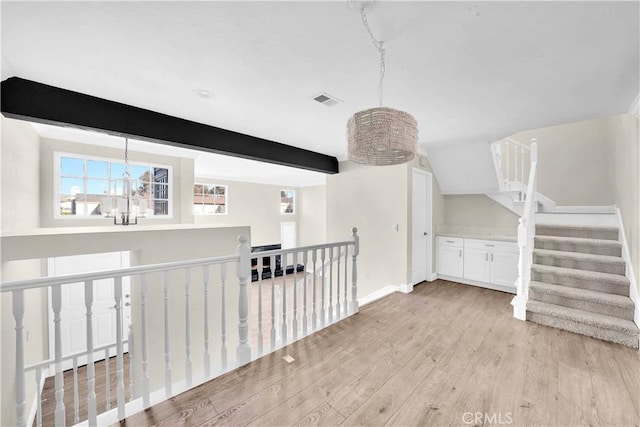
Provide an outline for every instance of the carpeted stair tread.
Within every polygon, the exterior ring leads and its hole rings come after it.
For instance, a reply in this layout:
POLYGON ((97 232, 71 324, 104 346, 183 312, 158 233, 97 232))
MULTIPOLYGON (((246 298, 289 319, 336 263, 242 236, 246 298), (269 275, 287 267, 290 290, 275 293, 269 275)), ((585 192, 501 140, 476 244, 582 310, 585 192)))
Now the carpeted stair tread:
POLYGON ((532 264, 532 273, 535 281, 539 281, 551 284, 590 289, 590 290, 629 296, 630 284, 629 279, 622 275, 590 271, 539 264, 532 264))
POLYGON ((527 311, 566 320, 584 324, 598 328, 605 329, 626 334, 637 337, 640 331, 633 321, 585 311, 531 300, 527 304, 527 311))
POLYGON ((593 254, 615 256, 621 256, 622 250, 622 246, 620 242, 613 240, 573 237, 540 235, 535 237, 535 248, 551 250, 555 250, 593 254))
POLYGON ((622 258, 613 256, 589 254, 577 252, 571 252, 541 249, 533 249, 534 261, 537 264, 551 265, 568 268, 624 275, 626 264, 622 258))
POLYGON ((619 230, 617 227, 601 226, 582 226, 566 225, 544 224, 536 224, 536 235, 555 236, 560 237, 560 236, 584 238, 592 238, 606 240, 613 240, 617 242, 619 230))
POLYGON ((630 298, 625 296, 594 291, 584 289, 532 281, 530 283, 530 289, 567 298, 575 299, 612 306, 634 310, 634 303, 630 298))

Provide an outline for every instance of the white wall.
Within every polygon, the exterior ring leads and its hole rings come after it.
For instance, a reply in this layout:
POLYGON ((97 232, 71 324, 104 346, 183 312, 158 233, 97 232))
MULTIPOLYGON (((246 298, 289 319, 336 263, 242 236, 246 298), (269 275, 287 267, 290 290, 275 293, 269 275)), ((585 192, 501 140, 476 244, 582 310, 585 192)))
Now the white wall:
POLYGON ((298 241, 299 246, 307 246, 325 242, 327 238, 326 234, 327 214, 326 191, 326 185, 303 187, 297 189, 300 202, 299 208, 298 241))
MULTIPOLYGON (((40 145, 40 216, 40 223, 42 227, 96 226, 112 224, 112 220, 101 217, 97 218, 54 218, 54 195, 57 190, 57 184, 54 179, 54 152, 75 153, 113 159, 122 159, 124 152, 124 143, 122 150, 106 147, 52 139, 42 138, 40 145)), ((152 218, 139 220, 146 225, 193 223, 193 216, 191 202, 193 187, 194 168, 193 159, 172 157, 131 151, 128 158, 132 162, 138 161, 171 166, 173 171, 173 218, 152 218), (188 196, 186 206, 183 202, 182 196, 186 192, 188 196)))
POLYGON ((538 191, 553 200, 560 206, 573 205, 578 206, 601 205, 611 205, 615 204, 613 177, 609 167, 613 155, 610 143, 608 118, 566 124, 520 132, 512 136, 515 139, 528 144, 531 138, 538 138, 538 191))
MULTIPOLYGON (((251 226, 252 238, 252 246, 281 243, 280 228, 280 222, 299 221, 301 208, 300 189, 281 186, 201 178, 196 178, 196 182, 200 183, 228 185, 227 215, 195 215, 195 224, 214 224, 220 226, 251 226), (281 189, 291 189, 296 191, 295 214, 280 214, 280 193, 281 189)), ((300 233, 300 224, 298 224, 298 233, 300 233)), ((188 191, 193 192, 193 187, 188 191)))
POLYGON ((610 169, 613 182, 613 194, 615 203, 620 209, 623 221, 636 281, 640 288, 640 176, 639 121, 637 117, 626 114, 612 117, 608 121, 609 145, 612 151, 610 169))
POLYGON ((327 240, 335 241, 348 239, 353 226, 358 227, 361 245, 358 261, 358 296, 362 297, 390 285, 398 285, 406 283, 407 275, 407 240, 408 178, 407 165, 389 166, 363 166, 348 161, 340 163, 340 174, 327 176, 327 240), (393 229, 397 223, 400 231, 393 229))
POLYGON ((516 214, 484 195, 449 195, 444 197, 445 213, 445 222, 437 231, 445 233, 463 234, 490 238, 498 236, 503 237, 515 237, 519 218, 516 214))
MULTIPOLYGON (((2 117, 0 121, 2 138, 0 148, 1 176, 0 180, 1 196, 0 222, 3 233, 39 227, 39 137, 27 123, 2 117)), ((15 334, 12 313, 11 294, 2 294, 1 328, 2 338, 0 356, 1 393, 2 397, 0 425, 15 425, 14 369, 15 361, 15 334)), ((25 334, 29 337, 25 344, 27 355, 26 363, 31 363, 42 359, 47 351, 47 339, 45 335, 47 318, 44 310, 43 292, 39 290, 25 291, 25 306, 34 311, 25 317, 25 334)), ((9 263, 2 262, 1 277, 2 281, 8 281, 20 277, 38 277, 42 272, 39 259, 9 263)), ((34 379, 30 377, 27 386, 26 412, 30 410, 35 390, 34 379)))

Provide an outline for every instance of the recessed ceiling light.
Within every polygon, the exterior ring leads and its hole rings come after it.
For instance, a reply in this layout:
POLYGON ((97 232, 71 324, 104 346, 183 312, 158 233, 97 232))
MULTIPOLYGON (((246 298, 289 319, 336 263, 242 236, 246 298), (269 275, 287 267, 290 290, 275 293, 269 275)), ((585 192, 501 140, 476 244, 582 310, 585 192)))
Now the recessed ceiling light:
POLYGON ((213 97, 213 94, 209 91, 205 89, 193 89, 192 93, 193 92, 196 96, 206 99, 213 97))

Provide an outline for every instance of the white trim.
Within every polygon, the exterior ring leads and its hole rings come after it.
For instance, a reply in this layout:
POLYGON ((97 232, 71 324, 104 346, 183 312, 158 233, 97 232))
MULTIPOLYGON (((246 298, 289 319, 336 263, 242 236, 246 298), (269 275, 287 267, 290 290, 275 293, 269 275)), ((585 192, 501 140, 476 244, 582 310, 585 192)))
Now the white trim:
POLYGON ((437 272, 433 272, 427 279, 427 281, 431 282, 436 280, 438 279, 438 275, 437 272))
POLYGON ((414 287, 414 284, 408 283, 410 284, 400 284, 399 287, 399 292, 401 292, 407 294, 412 292, 414 287))
POLYGON ((462 278, 443 275, 438 274, 438 278, 444 280, 450 281, 462 284, 476 286, 508 293, 515 294, 518 292, 515 286, 506 286, 502 285, 483 282, 476 281, 462 278))
POLYGON ((374 292, 362 297, 358 298, 358 302, 359 306, 363 306, 382 298, 396 292, 400 291, 400 286, 396 285, 388 285, 374 292))
POLYGON ((283 215, 292 216, 297 214, 297 197, 296 190, 292 189, 282 189, 281 187, 279 194, 279 198, 278 209, 280 214, 283 215), (282 200, 282 192, 292 192, 293 194, 293 212, 288 213, 282 212, 282 206, 281 208, 282 200))
MULTIPOLYGON (((74 220, 94 220, 105 219, 112 223, 112 219, 107 218, 103 215, 62 215, 59 213, 60 199, 60 161, 61 157, 70 157, 84 160, 101 161, 112 163, 121 163, 123 159, 95 156, 79 153, 74 153, 59 151, 54 151, 53 202, 53 219, 65 221, 74 220)), ((160 220, 174 219, 174 211, 173 207, 174 203, 174 175, 173 166, 169 165, 139 161, 133 161, 129 163, 133 166, 144 166, 162 168, 167 169, 168 173, 168 215, 151 215, 145 216, 145 220, 162 219, 160 220)), ((86 171, 83 171, 83 176, 78 179, 86 179, 86 171)), ((105 180, 109 182, 110 178, 105 180)))
POLYGON ((628 114, 629 114, 637 118, 640 118, 640 94, 638 94, 630 106, 629 105, 628 114))
POLYGON ((634 315, 634 323, 640 327, 640 300, 638 292, 638 285, 636 281, 628 245, 625 234, 623 222, 620 209, 616 207, 616 214, 619 225, 619 241, 622 245, 622 257, 626 264, 626 272, 625 276, 630 280, 630 290, 629 295, 635 306, 634 315))

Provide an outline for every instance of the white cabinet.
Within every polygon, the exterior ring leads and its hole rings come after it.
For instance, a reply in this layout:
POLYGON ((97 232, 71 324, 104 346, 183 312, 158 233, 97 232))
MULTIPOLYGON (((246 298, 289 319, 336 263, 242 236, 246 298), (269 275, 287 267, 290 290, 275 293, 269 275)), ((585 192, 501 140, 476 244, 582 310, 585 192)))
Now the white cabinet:
POLYGON ((515 242, 473 239, 455 237, 439 236, 438 240, 437 263, 439 275, 461 279, 465 283, 474 284, 502 290, 515 291, 515 283, 518 273, 517 267, 519 254, 517 246, 515 242))
POLYGON ((513 287, 517 276, 518 252, 517 245, 511 242, 471 239, 464 239, 464 278, 503 286, 513 287))
POLYGON ((437 268, 438 274, 455 277, 462 277, 463 273, 463 239, 459 238, 438 237, 437 264, 437 268))

